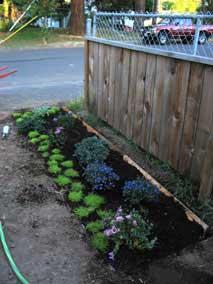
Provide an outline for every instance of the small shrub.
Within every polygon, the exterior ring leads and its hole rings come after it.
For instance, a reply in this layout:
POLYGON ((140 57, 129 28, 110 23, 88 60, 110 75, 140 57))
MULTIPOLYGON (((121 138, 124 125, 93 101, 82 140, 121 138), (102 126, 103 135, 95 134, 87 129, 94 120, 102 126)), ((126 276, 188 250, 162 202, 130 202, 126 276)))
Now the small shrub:
POLYGON ((43 146, 39 146, 38 149, 39 152, 47 152, 49 148, 49 146, 47 145, 41 145, 43 146))
POLYGON ((47 112, 48 115, 53 115, 57 114, 60 110, 61 109, 57 106, 52 106, 47 112))
POLYGON ((119 179, 118 175, 114 172, 112 168, 106 165, 105 163, 101 162, 96 162, 89 164, 84 171, 84 175, 86 180, 92 185, 92 189, 95 190, 107 190, 111 189, 115 187, 115 182, 119 180, 119 179))
POLYGON ((43 135, 45 134, 41 135, 40 134, 39 138, 41 141, 44 140, 48 140, 49 138, 49 136, 47 135, 43 135))
POLYGON ((103 253, 107 252, 109 245, 108 241, 106 237, 103 233, 100 232, 96 233, 96 234, 92 236, 91 240, 92 246, 100 252, 103 253))
POLYGON ((59 175, 55 180, 55 181, 58 185, 62 187, 70 184, 71 182, 71 180, 69 178, 62 175, 59 175))
POLYGON ((13 114, 12 112, 12 117, 15 119, 20 118, 22 115, 22 113, 18 112, 14 112, 13 114))
POLYGON ((49 156, 49 152, 44 152, 42 155, 43 158, 48 158, 49 156))
POLYGON ((38 131, 30 131, 28 134, 28 136, 30 139, 38 137, 39 135, 38 131))
POLYGON ((98 161, 102 161, 106 160, 109 154, 109 150, 108 145, 106 142, 99 139, 95 136, 94 136, 82 140, 82 142, 75 145, 75 150, 74 155, 82 165, 86 165, 93 162, 98 161))
POLYGON ((52 150, 52 153, 55 154, 60 154, 61 152, 61 150, 56 148, 52 150))
POLYGON ((73 191, 69 193, 68 197, 69 201, 74 202, 76 203, 81 201, 83 198, 83 192, 81 191, 73 191))
POLYGON ((94 208, 79 206, 81 207, 75 208, 74 212, 75 214, 79 219, 86 218, 92 213, 94 212, 94 208))
POLYGON ((32 139, 28 142, 34 145, 37 145, 35 144, 39 143, 39 139, 38 138, 34 138, 32 139))
POLYGON ((61 161, 62 161, 64 160, 64 156, 61 154, 54 154, 50 156, 50 160, 61 161))
POLYGON ((48 164, 47 162, 48 166, 50 166, 50 167, 54 165, 58 165, 58 162, 55 160, 50 160, 49 162, 48 160, 48 164))
POLYGON ((65 161, 61 163, 61 166, 65 168, 72 168, 73 166, 73 161, 65 161))
POLYGON ((80 176, 78 172, 72 169, 68 169, 64 171, 64 175, 68 177, 71 177, 76 178, 80 176))
POLYGON ((97 221, 88 223, 86 227, 86 230, 93 234, 96 233, 100 232, 104 228, 103 221, 99 220, 97 221))
POLYGON ((137 205, 141 203, 143 201, 151 201, 158 202, 160 194, 160 193, 156 186, 153 185, 148 181, 143 178, 140 179, 131 181, 129 181, 125 182, 125 184, 123 188, 123 195, 125 199, 125 201, 130 203, 132 205, 137 205))
POLYGON ((104 196, 103 198, 102 196, 95 194, 91 194, 87 195, 84 199, 84 203, 89 207, 91 207, 96 209, 102 206, 105 202, 104 196))
POLYGON ((109 221, 107 228, 104 232, 104 235, 110 240, 114 242, 115 246, 113 252, 115 254, 117 253, 121 245, 125 244, 131 249, 135 249, 143 251, 150 250, 155 246, 157 239, 152 237, 152 233, 153 225, 147 222, 143 216, 139 212, 134 209, 128 213, 123 212, 121 206, 117 211, 113 219, 109 221))
POLYGON ((59 174, 61 172, 61 168, 59 167, 57 166, 59 165, 53 165, 48 168, 48 172, 49 172, 53 174, 59 174))
POLYGON ((114 214, 115 213, 111 210, 108 211, 99 209, 99 210, 96 211, 97 215, 102 219, 104 219, 113 218, 114 214))
POLYGON ((76 192, 80 191, 84 191, 85 190, 85 186, 80 182, 73 182, 71 186, 71 190, 76 192))

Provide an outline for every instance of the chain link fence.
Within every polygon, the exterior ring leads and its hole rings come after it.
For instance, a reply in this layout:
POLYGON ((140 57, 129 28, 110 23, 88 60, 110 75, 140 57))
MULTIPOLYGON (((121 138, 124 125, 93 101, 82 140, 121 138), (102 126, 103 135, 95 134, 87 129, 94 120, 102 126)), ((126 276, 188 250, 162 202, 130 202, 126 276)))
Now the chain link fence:
POLYGON ((99 12, 94 15, 93 19, 88 19, 87 24, 87 36, 92 36, 93 38, 100 39, 119 45, 123 44, 143 49, 153 49, 179 54, 190 55, 207 59, 213 59, 213 16, 211 13, 203 14, 152 14, 147 13, 143 14, 129 13, 113 13, 99 12))

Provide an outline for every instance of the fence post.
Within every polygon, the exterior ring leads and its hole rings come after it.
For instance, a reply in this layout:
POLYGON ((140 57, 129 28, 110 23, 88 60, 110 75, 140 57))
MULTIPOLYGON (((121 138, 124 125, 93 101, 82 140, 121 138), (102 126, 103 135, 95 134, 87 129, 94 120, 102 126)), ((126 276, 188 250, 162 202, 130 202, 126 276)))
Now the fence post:
POLYGON ((86 34, 87 36, 91 36, 92 24, 92 19, 91 18, 87 18, 86 25, 86 34))
POLYGON ((93 36, 96 37, 97 21, 97 17, 95 12, 93 18, 93 36))
POLYGON ((196 55, 197 53, 198 44, 200 32, 200 30, 202 23, 200 18, 198 18, 197 21, 195 34, 193 48, 193 55, 196 55))

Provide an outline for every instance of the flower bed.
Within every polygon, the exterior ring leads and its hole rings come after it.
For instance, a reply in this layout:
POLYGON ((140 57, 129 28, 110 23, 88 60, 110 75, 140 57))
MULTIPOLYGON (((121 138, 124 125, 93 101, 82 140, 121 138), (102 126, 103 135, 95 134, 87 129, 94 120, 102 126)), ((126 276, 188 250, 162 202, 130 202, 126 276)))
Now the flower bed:
POLYGON ((13 113, 19 132, 28 137, 30 148, 39 152, 45 160, 48 173, 54 178, 59 190, 66 194, 66 198, 77 218, 79 218, 86 229, 90 238, 92 246, 107 257, 114 265, 132 273, 137 273, 141 268, 141 264, 147 264, 154 258, 159 258, 178 251, 186 246, 203 238, 205 229, 189 213, 172 195, 160 188, 156 182, 150 181, 140 168, 136 168, 134 163, 114 149, 110 148, 108 143, 96 136, 86 124, 72 114, 56 106, 51 108, 43 107, 35 109, 31 112, 13 113))

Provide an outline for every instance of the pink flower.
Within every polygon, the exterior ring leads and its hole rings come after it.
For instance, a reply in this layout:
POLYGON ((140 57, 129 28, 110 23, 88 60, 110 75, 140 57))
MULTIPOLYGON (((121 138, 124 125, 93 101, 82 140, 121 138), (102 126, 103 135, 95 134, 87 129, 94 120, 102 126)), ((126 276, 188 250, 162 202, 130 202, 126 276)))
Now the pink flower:
POLYGON ((118 233, 118 232, 121 230, 116 227, 117 226, 112 226, 111 230, 113 235, 118 233))
POLYGON ((112 236, 113 234, 111 229, 108 229, 104 231, 104 235, 108 237, 112 236))
POLYGON ((56 134, 54 135, 59 135, 61 133, 64 128, 62 127, 57 127, 54 133, 56 134))
POLYGON ((125 219, 121 216, 117 216, 116 219, 117 222, 123 222, 124 220, 125 219))

